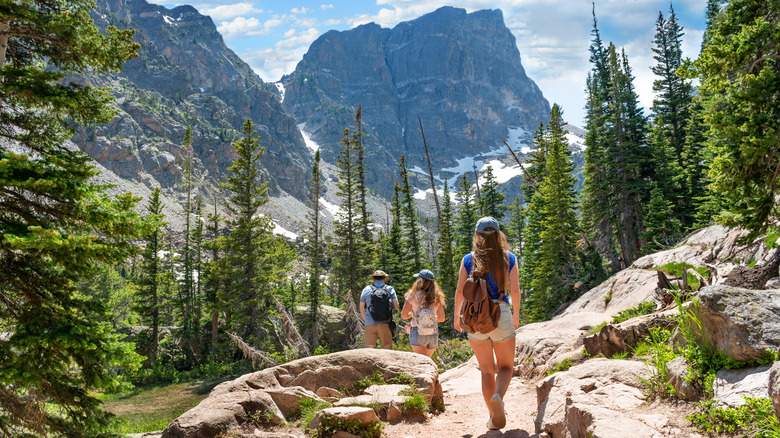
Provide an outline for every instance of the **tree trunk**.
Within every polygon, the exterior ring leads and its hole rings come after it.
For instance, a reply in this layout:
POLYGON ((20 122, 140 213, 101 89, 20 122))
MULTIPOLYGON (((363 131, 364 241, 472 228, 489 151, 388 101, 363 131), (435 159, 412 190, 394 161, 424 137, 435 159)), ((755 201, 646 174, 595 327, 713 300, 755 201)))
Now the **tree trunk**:
MULTIPOLYGON (((10 20, 0 21, 0 71, 3 67, 5 62, 6 56, 9 37, 10 24, 10 20)), ((0 82, 2 79, 0 76, 0 82)))

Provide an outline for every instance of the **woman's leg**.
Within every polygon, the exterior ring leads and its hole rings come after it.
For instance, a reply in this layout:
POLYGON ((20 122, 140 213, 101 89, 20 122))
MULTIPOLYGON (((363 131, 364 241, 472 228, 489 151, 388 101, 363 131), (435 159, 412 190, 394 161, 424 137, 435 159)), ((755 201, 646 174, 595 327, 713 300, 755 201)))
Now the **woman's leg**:
POLYGON ((507 391, 513 372, 515 353, 515 337, 493 344, 497 366, 497 375, 495 381, 495 393, 498 393, 503 398, 507 391))
POLYGON ((427 348, 423 346, 413 345, 411 345, 413 352, 419 354, 428 356, 427 355, 427 348))
POLYGON ((494 344, 490 339, 481 341, 469 339, 470 344, 478 362, 481 374, 482 390, 483 398, 491 416, 492 416, 489 401, 496 391, 496 366, 494 358, 493 349, 494 344))

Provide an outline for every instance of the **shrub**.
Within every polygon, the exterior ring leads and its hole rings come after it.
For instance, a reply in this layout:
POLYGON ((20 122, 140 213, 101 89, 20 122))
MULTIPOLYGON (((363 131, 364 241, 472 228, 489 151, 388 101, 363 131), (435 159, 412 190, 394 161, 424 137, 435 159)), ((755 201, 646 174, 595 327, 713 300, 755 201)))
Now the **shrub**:
POLYGON ((548 376, 553 374, 557 372, 568 370, 573 364, 571 360, 567 358, 566 358, 555 366, 553 369, 548 369, 546 372, 548 376))
POLYGON ((639 303, 636 307, 624 310, 619 312, 612 320, 612 324, 617 324, 638 316, 646 315, 654 312, 656 307, 655 302, 650 301, 639 303))
POLYGON ((423 414, 429 411, 430 407, 424 394, 421 393, 416 386, 412 385, 398 393, 408 398, 401 404, 401 410, 406 414, 423 414))
POLYGON ((383 430, 385 424, 380 421, 374 421, 363 424, 358 420, 353 420, 341 419, 334 417, 325 417, 316 430, 311 433, 314 438, 327 438, 339 431, 343 431, 365 438, 377 438, 381 437, 383 430))
POLYGON ((713 399, 696 404, 701 408, 703 412, 695 413, 687 418, 697 427, 699 432, 710 434, 721 434, 738 435, 759 438, 768 438, 780 436, 780 425, 772 407, 771 399, 766 398, 757 398, 745 397, 746 404, 735 408, 718 407, 713 399))
POLYGON ((307 428, 316 414, 323 409, 330 407, 330 403, 318 401, 312 398, 305 397, 300 400, 298 412, 294 414, 290 417, 291 421, 300 424, 303 428, 307 428))

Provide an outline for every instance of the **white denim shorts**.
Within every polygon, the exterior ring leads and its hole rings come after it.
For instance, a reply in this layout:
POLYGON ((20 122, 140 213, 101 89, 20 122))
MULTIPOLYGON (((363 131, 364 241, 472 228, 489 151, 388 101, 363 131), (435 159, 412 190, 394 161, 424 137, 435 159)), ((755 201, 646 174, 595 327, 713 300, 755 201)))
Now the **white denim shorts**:
POLYGON ((501 342, 513 338, 515 335, 514 324, 510 307, 506 302, 500 300, 500 317, 497 328, 487 334, 479 333, 469 333, 468 336, 469 340, 484 341, 489 339, 495 342, 501 342))

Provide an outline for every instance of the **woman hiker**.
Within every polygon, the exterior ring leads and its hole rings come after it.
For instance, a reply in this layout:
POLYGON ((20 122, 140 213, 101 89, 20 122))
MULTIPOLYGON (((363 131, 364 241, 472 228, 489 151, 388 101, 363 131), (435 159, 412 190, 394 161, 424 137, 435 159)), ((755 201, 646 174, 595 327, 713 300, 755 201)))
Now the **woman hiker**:
POLYGON ((485 275, 487 281, 489 297, 500 305, 500 318, 496 328, 488 333, 468 333, 469 342, 477 359, 481 373, 482 391, 484 400, 488 408, 490 418, 487 423, 487 428, 494 430, 505 427, 506 421, 503 398, 508 388, 513 372, 515 352, 515 331, 519 326, 519 307, 520 299, 518 269, 515 255, 509 251, 506 236, 500 230, 497 220, 488 216, 478 220, 472 243, 472 252, 463 256, 455 298, 454 328, 458 331, 462 331, 460 319, 461 307, 464 300, 463 287, 474 268, 485 275), (511 294, 512 312, 510 309, 506 291, 511 294))
POLYGON ((438 344, 438 323, 445 320, 444 308, 445 304, 445 297, 440 287, 435 281, 433 272, 427 269, 423 269, 419 273, 414 275, 417 279, 405 296, 405 303, 401 313, 401 319, 412 319, 409 324, 410 344, 414 352, 432 357, 438 344))

